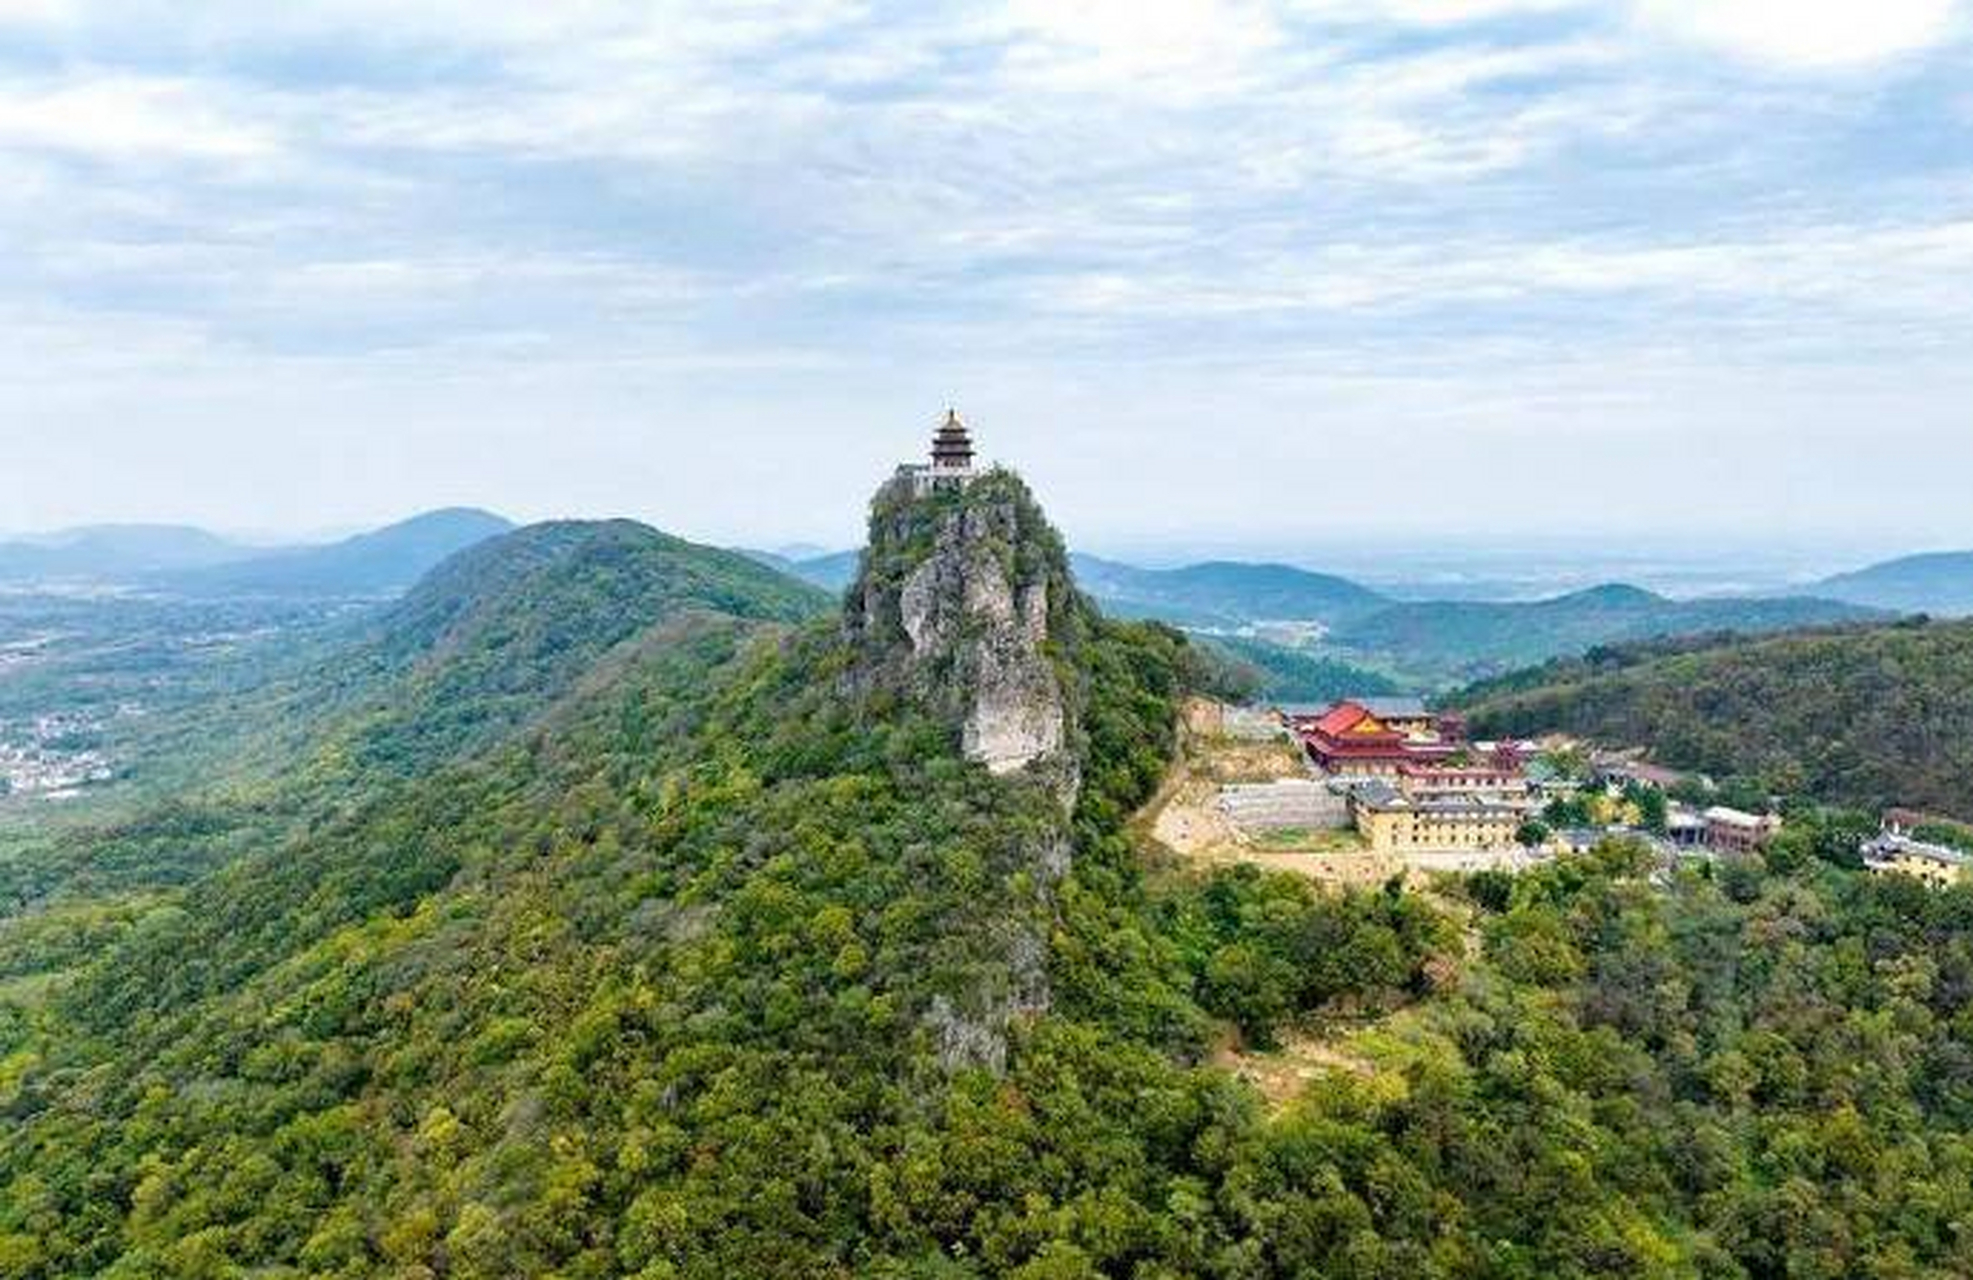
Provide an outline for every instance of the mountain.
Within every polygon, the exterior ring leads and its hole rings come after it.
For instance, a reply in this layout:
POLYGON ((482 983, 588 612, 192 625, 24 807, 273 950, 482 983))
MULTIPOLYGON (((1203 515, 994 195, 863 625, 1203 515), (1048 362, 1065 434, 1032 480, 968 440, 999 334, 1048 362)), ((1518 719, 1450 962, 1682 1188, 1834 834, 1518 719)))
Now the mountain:
POLYGON ((1950 616, 1973 615, 1973 550, 1919 554, 1891 560, 1821 580, 1808 589, 1817 596, 1890 610, 1950 616))
POLYGON ((1394 604, 1338 627, 1328 639, 1343 652, 1385 658, 1412 670, 1443 676, 1472 678, 1619 641, 1723 631, 1756 632, 1863 619, 1882 615, 1860 606, 1810 598, 1672 600, 1632 586, 1612 584, 1533 602, 1442 601, 1394 604))
POLYGON ((836 552, 789 562, 789 571, 806 581, 830 591, 839 592, 848 587, 855 578, 859 570, 860 551, 853 550, 836 552))
POLYGON ((1237 667, 1251 671, 1252 697, 1273 704, 1312 704, 1332 702, 1347 697, 1403 693, 1401 686, 1389 676, 1331 655, 1244 636, 1195 637, 1194 643, 1206 651, 1223 653, 1237 667))
POLYGON ((24 581, 71 580, 125 582, 161 571, 212 566, 253 556, 254 551, 192 526, 125 524, 81 527, 0 544, 0 580, 24 581))
POLYGON ((202 677, 205 704, 163 709, 143 720, 157 740, 128 769, 142 794, 173 783, 166 819, 139 814, 112 840, 86 829, 0 862, 0 904, 40 900, 84 883, 125 889, 175 882, 233 856, 242 840, 274 842, 317 803, 393 786, 466 758, 546 714, 586 680, 637 653, 640 639, 662 636, 687 648, 757 626, 800 622, 829 608, 825 594, 731 553, 683 541, 629 520, 535 524, 477 544, 445 561, 403 598, 314 633, 281 660, 250 647, 202 677), (200 813, 197 840, 182 831, 188 813, 200 813))
POLYGON ((513 529, 512 523, 492 513, 470 508, 441 509, 324 546, 287 549, 229 563, 159 575, 156 581, 169 589, 191 595, 253 595, 294 597, 379 596, 402 592, 452 553, 513 529))
MULTIPOLYGON (((1073 1024, 1036 1025, 1104 980, 1048 960, 1078 858, 1095 883, 1121 885, 1120 819, 1156 782, 1171 747, 1183 642, 1166 631, 1107 623, 1084 610, 1057 541, 1018 481, 996 475, 963 494, 878 504, 865 580, 844 618, 766 634, 730 609, 779 620, 811 609, 815 593, 747 560, 621 525, 525 529, 458 556, 391 612, 345 667, 390 666, 402 691, 373 709, 421 744, 465 706, 483 749, 430 761, 402 752, 352 775, 343 744, 372 740, 365 711, 325 741, 319 796, 279 837, 256 841, 171 896, 43 909, 0 935, 0 992, 0 1257, 34 1275, 246 1267, 329 1274, 440 1267, 447 1274, 825 1274, 856 1253, 886 1271, 926 1252, 917 1227, 878 1228, 870 1182, 917 1150, 936 1168, 962 1169, 968 1103, 1032 1033, 1073 1047, 1073 1024), (529 713, 502 714, 514 689, 536 690, 529 713), (146 1118, 165 1097, 175 1118, 163 1127, 146 1118)), ((1126 977, 1166 1033, 1203 1047, 1196 1014, 1126 977)), ((1108 952, 1130 920, 1076 923, 1084 947, 1108 952)), ((985 1220, 936 1228, 961 1248, 987 1244, 985 1220)), ((198 843, 205 827, 179 824, 178 843, 198 843)))
POLYGON ((1255 866, 1185 866, 1128 820, 1165 781, 1197 653, 1171 628, 1106 619, 1079 596, 1059 540, 1018 478, 996 471, 962 489, 880 494, 858 583, 834 614, 794 623, 816 596, 749 561, 618 524, 525 529, 454 560, 321 670, 403 690, 325 721, 287 822, 252 824, 267 797, 223 791, 96 837, 105 860, 224 845, 196 880, 43 901, 0 920, 0 1269, 23 1277, 885 1277, 936 1280, 1346 1276, 1963 1276, 1973 1073, 1964 1042, 1973 896, 1776 856, 1675 873, 1619 842, 1512 879, 1496 872, 1347 892, 1255 866), (354 760, 367 720, 397 718, 412 744, 457 704, 488 707, 453 750, 354 760))
POLYGON ((1973 623, 1906 623, 1690 646, 1676 644, 1621 647, 1567 660, 1470 689, 1460 696, 1479 735, 1560 730, 1610 744, 1649 746, 1655 758, 1674 767, 1758 779, 1765 789, 1873 808, 1903 804, 1973 819, 1973 648, 1973 623))
POLYGON ((1117 616, 1150 617, 1184 626, 1233 628, 1257 621, 1311 621, 1333 626, 1365 615, 1388 603, 1383 596, 1347 579, 1277 564, 1210 562, 1163 570, 1146 569, 1080 554, 1073 559, 1081 587, 1117 616))
POLYGON ((364 752, 421 759, 480 743, 525 721, 564 694, 609 651, 660 624, 695 614, 758 622, 792 623, 817 615, 829 604, 822 593, 733 552, 697 545, 628 520, 548 522, 485 539, 448 558, 381 616, 357 664, 365 660, 399 674, 392 683, 370 695, 377 708, 361 724, 364 752))

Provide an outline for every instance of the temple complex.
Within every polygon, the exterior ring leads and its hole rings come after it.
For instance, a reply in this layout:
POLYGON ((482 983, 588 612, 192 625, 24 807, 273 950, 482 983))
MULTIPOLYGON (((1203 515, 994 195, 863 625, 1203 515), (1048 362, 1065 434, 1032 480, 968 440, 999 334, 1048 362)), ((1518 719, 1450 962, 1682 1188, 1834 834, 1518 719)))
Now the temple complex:
POLYGON ((910 483, 915 495, 922 496, 939 490, 964 488, 980 475, 975 465, 976 454, 969 431, 954 409, 948 408, 945 418, 934 434, 929 463, 906 463, 899 466, 898 477, 910 483))

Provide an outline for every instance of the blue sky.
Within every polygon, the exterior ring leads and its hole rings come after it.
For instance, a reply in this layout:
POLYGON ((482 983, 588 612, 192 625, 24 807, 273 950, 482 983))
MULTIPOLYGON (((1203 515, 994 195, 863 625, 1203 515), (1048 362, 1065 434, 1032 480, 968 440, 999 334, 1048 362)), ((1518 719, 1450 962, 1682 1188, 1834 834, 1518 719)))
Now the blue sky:
POLYGON ((0 527, 158 517, 269 531, 355 525, 446 502, 479 502, 519 516, 631 514, 700 538, 848 542, 872 483, 955 401, 1084 545, 1295 548, 1364 539, 1729 538, 1861 548, 1973 543, 1973 16, 1956 0, 1277 0, 1011 0, 1003 4, 332 3, 0 1, 0 527))

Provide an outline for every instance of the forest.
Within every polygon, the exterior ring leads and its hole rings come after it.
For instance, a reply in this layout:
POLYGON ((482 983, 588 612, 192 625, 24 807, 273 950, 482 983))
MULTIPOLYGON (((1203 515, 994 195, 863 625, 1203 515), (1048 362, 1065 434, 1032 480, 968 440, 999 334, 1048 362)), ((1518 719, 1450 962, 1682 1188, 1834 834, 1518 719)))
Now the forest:
POLYGON ((292 787, 266 781, 166 819, 96 832, 88 861, 131 866, 113 885, 58 876, 0 927, 0 1276, 897 1277, 1947 1277, 1973 1272, 1973 893, 1866 879, 1814 849, 1670 874, 1622 843, 1535 872, 1339 894, 1252 867, 1188 873, 1137 845, 1127 818, 1160 782, 1175 745, 1177 701, 1215 672, 1177 632, 1073 607, 1050 646, 1075 691, 1076 803, 964 761, 950 725, 909 700, 850 696, 842 627, 769 571, 619 526, 519 534, 520 572, 490 543, 477 569, 428 584, 368 646, 292 787), (1219 1065, 1228 1043, 1249 1051, 1346 1027, 1358 1059, 1271 1100, 1219 1065), (391 717, 438 687, 460 714, 429 730, 391 717), (1036 855, 1065 841, 1072 856, 1053 872, 1036 855), (664 602, 626 621, 628 597, 664 602))
POLYGON ((1476 734, 1564 732, 1612 745, 1649 746, 1657 760, 1675 767, 1748 782, 1756 792, 1808 798, 1873 810, 1901 804, 1966 820, 1973 814, 1973 624, 1917 618, 1887 625, 1828 629, 1761 639, 1727 636, 1609 646, 1471 687, 1452 700, 1470 713, 1476 734))

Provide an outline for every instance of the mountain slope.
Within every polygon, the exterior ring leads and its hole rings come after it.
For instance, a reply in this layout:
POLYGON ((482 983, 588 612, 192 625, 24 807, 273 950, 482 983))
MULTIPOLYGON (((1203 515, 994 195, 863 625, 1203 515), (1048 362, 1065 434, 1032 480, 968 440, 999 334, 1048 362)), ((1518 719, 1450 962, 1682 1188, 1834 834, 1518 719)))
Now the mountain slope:
POLYGON ((419 777, 482 749, 546 713, 651 628, 673 623, 673 636, 689 635, 706 619, 737 627, 801 621, 828 608, 824 594, 731 553, 686 542, 630 521, 537 524, 476 545, 442 564, 405 598, 320 635, 279 663, 250 651, 241 658, 251 669, 211 674, 207 701, 172 715, 154 730, 197 768, 191 776, 172 766, 152 770, 180 785, 162 812, 133 814, 113 829, 72 832, 0 864, 0 909, 87 887, 124 891, 174 882, 228 861, 253 840, 272 840, 326 803, 419 777))
POLYGON ((858 572, 861 551, 851 550, 824 554, 791 562, 789 571, 806 581, 830 591, 840 591, 848 587, 858 572))
POLYGON ((1817 596, 1885 609, 1953 616, 1973 614, 1973 551, 1925 553, 1891 560, 1825 579, 1808 589, 1817 596))
POLYGON ((1719 631, 1766 631, 1871 617, 1872 611, 1858 606, 1808 598, 1671 600, 1631 586, 1613 584, 1533 602, 1428 602, 1395 604, 1339 628, 1329 639, 1342 649, 1388 657, 1405 665, 1471 678, 1614 642, 1719 631))
POLYGON ((451 554, 514 528, 502 517, 476 509, 456 508, 430 512, 325 546, 288 549, 226 564, 162 575, 158 583, 172 590, 197 595, 253 595, 313 597, 390 595, 406 589, 451 554))
POLYGON ((1667 653, 1648 645, 1563 661, 1464 694, 1477 734, 1558 729, 1614 744, 1647 745, 1666 764, 1713 773, 1761 778, 1773 789, 1873 808, 1902 803, 1973 819, 1973 622, 1896 625, 1726 643, 1667 653))
MULTIPOLYGON (((686 609, 610 648, 547 713, 435 773, 340 794, 309 823, 174 895, 0 927, 0 1259, 18 1276, 667 1277, 1056 1278, 1907 1275, 1931 1280, 1968 1273, 1973 1075, 1963 1043, 1973 894, 1751 862, 1670 877, 1618 845, 1529 874, 1445 882, 1465 928, 1401 885, 1342 894, 1248 866, 1187 872, 1139 856, 1124 822, 1164 773, 1192 651, 1168 628, 1102 619, 1070 589, 1058 542, 1007 477, 914 509, 879 508, 869 571, 842 615, 789 630, 686 609), (1005 661, 1016 692, 1052 679, 1071 768, 994 768, 966 732, 1005 661), (1303 1077, 1269 1096, 1220 1064, 1262 1078, 1303 1077)), ((437 610, 408 651, 427 657, 503 634, 477 625, 558 576, 524 574, 498 599, 437 610)))
POLYGON ((1252 672, 1254 697, 1273 704, 1312 704, 1332 702, 1347 697, 1402 693, 1398 684, 1385 674, 1341 660, 1330 654, 1289 647, 1254 638, 1235 636, 1195 637, 1194 643, 1207 650, 1223 653, 1237 668, 1252 672))
MULTIPOLYGON (((147 914, 63 982, 46 1036, 0 1020, 0 1056, 15 1051, 0 1100, 22 1122, 0 1135, 0 1246, 33 1214, 36 1268, 59 1274, 233 1262, 339 1272, 440 1264, 458 1276, 668 1266, 690 1274, 813 1274, 845 1263, 849 1217, 867 1214, 866 1189, 950 1073, 1003 1062, 1018 1025, 1052 1004, 1044 939, 1074 844, 1086 851, 1156 779, 1170 744, 1176 638, 1086 616, 1046 535, 1025 531, 1004 550, 1049 592, 1055 648, 1076 714, 1061 742, 1077 756, 1074 824, 1058 784, 966 767, 943 656, 880 679, 909 638, 866 621, 853 644, 834 623, 762 644, 724 618, 664 623, 599 667, 555 717, 491 753, 359 799, 197 883, 171 908, 147 914), (168 1132, 143 1119, 158 1096, 175 1098, 168 1132), (260 1189, 244 1200, 221 1188, 244 1166, 260 1189), (722 1153, 714 1163, 684 1159, 682 1141, 722 1153), (96 1061, 108 1090, 71 1086, 96 1061), (547 1186, 574 1178, 559 1211, 547 1186)), ((553 527, 471 554, 406 601, 389 628, 418 665, 497 645, 523 661, 558 654, 569 604, 533 591, 614 573, 625 537, 662 556, 672 550, 611 527, 572 554, 553 527)), ((915 534, 877 562, 901 577, 861 595, 863 608, 919 578, 915 534)), ((708 595, 695 556, 643 585, 676 602, 708 595)), ((786 583, 740 557, 716 553, 723 601, 728 579, 786 583)), ((574 629, 600 639, 625 625, 590 602, 574 629)), ((813 597, 791 583, 767 612, 799 612, 813 597)), ((951 561, 938 571, 994 571, 991 557, 951 561)))

